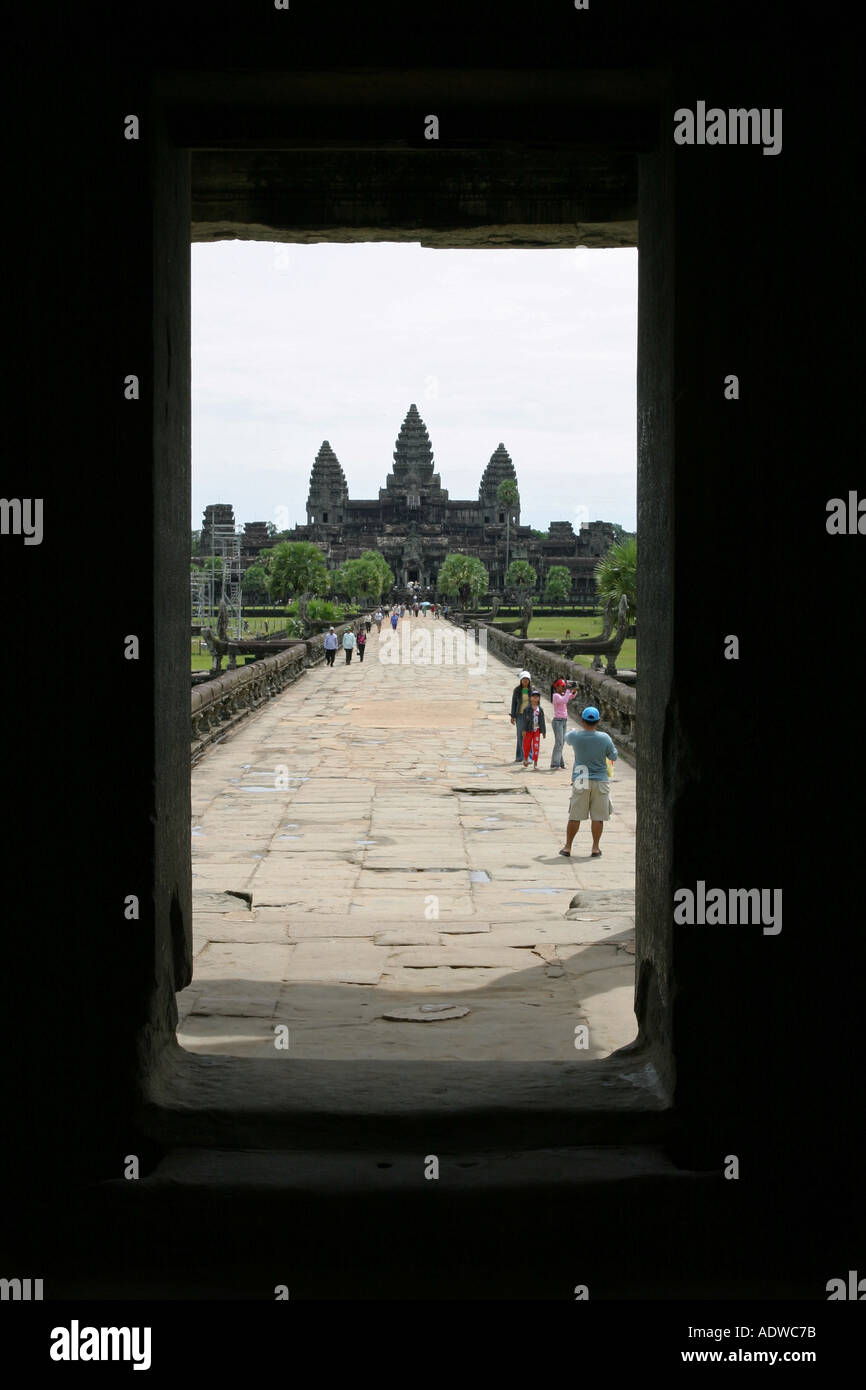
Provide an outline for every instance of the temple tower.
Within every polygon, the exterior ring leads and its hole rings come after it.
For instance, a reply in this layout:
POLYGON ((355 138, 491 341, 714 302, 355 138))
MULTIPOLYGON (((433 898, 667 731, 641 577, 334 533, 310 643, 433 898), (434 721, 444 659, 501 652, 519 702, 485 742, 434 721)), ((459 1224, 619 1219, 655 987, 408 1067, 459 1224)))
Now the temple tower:
POLYGON ((213 532, 215 528, 217 537, 235 533, 236 524, 232 504, 210 504, 205 507, 202 526, 200 545, 200 555, 204 557, 209 556, 213 549, 217 555, 221 552, 218 542, 214 544, 213 532))
POLYGON ((343 523, 348 504, 348 486, 343 470, 329 443, 326 439, 321 446, 312 469, 307 504, 307 524, 339 525, 343 523))
POLYGON ((402 496, 410 508, 420 507, 422 500, 447 498, 447 493, 442 492, 440 476, 433 472, 434 459, 427 429, 414 403, 410 407, 399 432, 393 455, 393 468, 386 480, 386 487, 380 490, 380 499, 390 501, 402 496))
MULTIPOLYGON (((482 475, 479 487, 479 502, 485 520, 489 518, 488 524, 505 524, 504 510, 496 497, 498 486, 506 477, 517 483, 516 471, 510 456, 501 441, 490 459, 482 475)), ((512 524, 519 524, 520 504, 518 500, 511 509, 512 524)))

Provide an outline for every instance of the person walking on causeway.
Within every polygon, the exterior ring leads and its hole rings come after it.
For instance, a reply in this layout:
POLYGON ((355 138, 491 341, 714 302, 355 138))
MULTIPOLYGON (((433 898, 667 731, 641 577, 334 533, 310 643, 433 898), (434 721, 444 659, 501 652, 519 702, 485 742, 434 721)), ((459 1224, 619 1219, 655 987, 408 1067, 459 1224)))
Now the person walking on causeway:
POLYGON ((546 729, 545 716, 540 704, 540 691, 533 689, 530 693, 530 704, 524 711, 521 717, 523 733, 523 765, 525 769, 528 765, 528 760, 532 761, 534 770, 537 771, 541 737, 546 739, 546 729))
POLYGON ((530 703, 531 676, 527 670, 522 670, 519 676, 518 684, 512 692, 510 715, 511 724, 516 727, 516 743, 515 762, 523 762, 523 731, 521 721, 521 716, 530 703))

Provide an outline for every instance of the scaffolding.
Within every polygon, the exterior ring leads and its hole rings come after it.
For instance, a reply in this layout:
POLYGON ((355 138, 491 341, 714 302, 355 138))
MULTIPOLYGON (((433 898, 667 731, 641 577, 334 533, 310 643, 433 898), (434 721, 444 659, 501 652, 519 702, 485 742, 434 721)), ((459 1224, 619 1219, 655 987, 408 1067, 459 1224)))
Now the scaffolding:
POLYGON ((203 627, 210 624, 213 610, 213 574, 200 571, 192 571, 190 577, 191 623, 203 627))
POLYGON ((241 553, 243 537, 235 532, 233 526, 217 524, 212 529, 212 553, 218 553, 222 563, 220 601, 225 604, 228 618, 227 635, 231 637, 233 624, 235 641, 242 638, 242 570, 241 553))

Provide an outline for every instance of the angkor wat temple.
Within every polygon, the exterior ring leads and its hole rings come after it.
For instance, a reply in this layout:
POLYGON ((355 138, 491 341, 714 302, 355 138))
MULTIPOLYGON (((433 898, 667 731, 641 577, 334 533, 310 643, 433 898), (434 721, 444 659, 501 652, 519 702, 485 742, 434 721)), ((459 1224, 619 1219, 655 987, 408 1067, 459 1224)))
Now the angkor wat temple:
MULTIPOLYGON (((335 567, 371 548, 382 552, 401 587, 413 582, 435 589, 438 570, 449 551, 477 556, 488 570, 491 590, 503 590, 506 565, 506 512, 495 495, 504 478, 517 480, 513 462, 500 442, 480 476, 478 499, 452 500, 434 470, 434 458, 428 432, 416 406, 412 403, 400 429, 393 455, 393 465, 376 499, 351 500, 344 470, 327 439, 321 446, 312 469, 307 506, 307 525, 295 527, 290 539, 315 541, 325 553, 329 567, 335 567)), ((526 559, 535 567, 540 588, 551 565, 565 565, 572 573, 572 598, 579 602, 595 603, 594 568, 616 537, 611 524, 599 521, 582 524, 577 535, 569 521, 552 522, 547 540, 533 534, 532 528, 520 524, 520 501, 511 510, 509 560, 526 559)))

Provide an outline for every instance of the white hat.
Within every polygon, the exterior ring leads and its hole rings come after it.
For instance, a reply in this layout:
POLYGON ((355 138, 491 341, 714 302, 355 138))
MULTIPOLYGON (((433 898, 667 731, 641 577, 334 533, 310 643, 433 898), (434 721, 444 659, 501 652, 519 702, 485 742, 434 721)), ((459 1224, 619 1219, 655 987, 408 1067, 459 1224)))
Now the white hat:
POLYGON ((519 675, 519 679, 527 678, 531 680, 531 673, 527 670, 522 670, 519 675))

